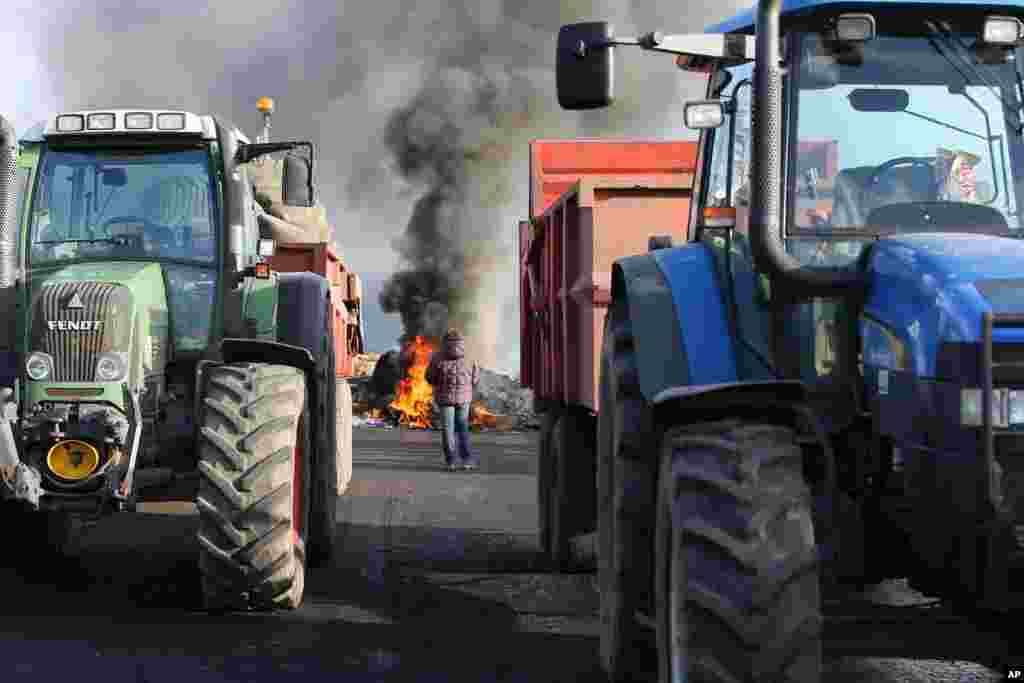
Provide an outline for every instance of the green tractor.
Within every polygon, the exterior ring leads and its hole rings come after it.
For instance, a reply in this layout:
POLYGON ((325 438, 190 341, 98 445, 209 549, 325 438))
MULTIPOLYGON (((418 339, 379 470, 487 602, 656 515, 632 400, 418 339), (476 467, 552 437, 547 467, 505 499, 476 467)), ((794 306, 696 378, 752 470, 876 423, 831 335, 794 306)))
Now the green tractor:
POLYGON ((349 438, 337 428, 351 429, 347 383, 336 380, 335 320, 330 283, 317 273, 276 273, 268 262, 276 243, 266 237, 268 218, 254 196, 250 162, 271 153, 284 151, 282 196, 285 206, 316 206, 311 142, 252 143, 237 127, 219 117, 179 111, 99 110, 58 115, 16 140, 12 127, 0 117, 0 305, 9 323, 0 331, 0 371, 4 416, 0 423, 0 500, 27 542, 17 555, 34 559, 65 548, 81 525, 150 500, 194 501, 200 517, 197 546, 204 605, 210 609, 296 608, 302 601, 306 566, 326 565, 332 557, 337 498, 347 484, 349 438))

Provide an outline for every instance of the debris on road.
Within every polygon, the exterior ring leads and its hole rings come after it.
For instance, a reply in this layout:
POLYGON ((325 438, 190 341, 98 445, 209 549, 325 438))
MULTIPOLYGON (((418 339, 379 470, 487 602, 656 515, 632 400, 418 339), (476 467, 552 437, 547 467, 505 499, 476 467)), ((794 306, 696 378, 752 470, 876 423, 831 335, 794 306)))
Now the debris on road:
MULTIPOLYGON (((386 425, 433 430, 440 430, 439 410, 432 401, 427 408, 429 414, 411 424, 409 418, 403 419, 402 402, 398 402, 398 389, 412 382, 421 381, 420 373, 412 373, 414 354, 393 350, 383 353, 368 353, 355 357, 353 364, 355 376, 349 380, 353 396, 354 425, 358 427, 381 427, 386 425)), ((539 429, 539 421, 533 410, 532 390, 521 386, 518 379, 487 368, 480 367, 480 376, 471 410, 470 421, 472 431, 518 431, 539 429)))

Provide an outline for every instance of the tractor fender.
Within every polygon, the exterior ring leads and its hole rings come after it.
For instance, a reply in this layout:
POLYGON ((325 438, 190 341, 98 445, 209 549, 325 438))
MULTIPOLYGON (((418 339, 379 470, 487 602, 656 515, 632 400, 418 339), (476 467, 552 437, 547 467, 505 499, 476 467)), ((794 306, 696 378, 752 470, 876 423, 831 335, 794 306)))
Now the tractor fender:
POLYGON ((287 365, 302 369, 307 376, 307 386, 314 387, 330 378, 321 377, 327 370, 319 349, 328 323, 326 305, 329 294, 329 282, 320 275, 307 272, 294 273, 279 273, 277 281, 276 341, 250 338, 224 338, 219 346, 224 363, 249 362, 266 362, 287 365))
MULTIPOLYGON (((728 417, 739 407, 753 405, 782 407, 785 414, 789 414, 787 407, 801 405, 806 399, 805 385, 800 380, 774 380, 768 381, 734 382, 704 385, 684 385, 664 388, 651 400, 657 421, 662 424, 684 424, 691 421, 684 416, 693 416, 693 421, 705 421, 728 417)), ((795 414, 787 419, 780 420, 787 426, 794 426, 795 414)))
POLYGON ((278 290, 278 303, 276 327, 278 341, 284 343, 307 348, 316 356, 323 340, 324 332, 328 323, 325 305, 330 294, 330 285, 327 279, 320 275, 308 272, 279 273, 278 290))
POLYGON ((699 242, 675 248, 664 249, 619 259, 613 264, 612 299, 625 299, 633 334, 641 394, 649 401, 671 387, 720 384, 738 381, 734 344, 714 259, 708 247, 699 242))

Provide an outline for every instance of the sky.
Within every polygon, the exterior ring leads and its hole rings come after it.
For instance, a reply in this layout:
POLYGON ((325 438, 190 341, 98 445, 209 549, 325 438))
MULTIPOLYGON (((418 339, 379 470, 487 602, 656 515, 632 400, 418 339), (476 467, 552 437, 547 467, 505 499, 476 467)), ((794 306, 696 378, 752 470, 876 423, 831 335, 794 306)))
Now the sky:
MULTIPOLYGON (((619 36, 652 31, 697 32, 750 3, 586 0, 340 0, 320 3, 277 0, 178 0, 173 3, 151 0, 6 0, 7 39, 0 47, 7 87, 0 90, 0 111, 20 133, 56 111, 96 107, 163 107, 221 114, 255 137, 262 123, 254 103, 261 95, 275 98, 274 139, 312 139, 317 146, 319 191, 347 265, 364 277, 365 324, 370 350, 383 351, 394 346, 408 321, 381 306, 380 294, 396 271, 419 274, 427 261, 437 270, 437 245, 424 251, 424 223, 453 222, 460 227, 444 233, 443 248, 458 252, 455 269, 475 267, 476 277, 449 278, 434 293, 460 287, 474 290, 463 306, 489 309, 481 333, 493 368, 517 374, 519 333, 515 246, 517 221, 528 213, 527 142, 534 137, 694 137, 681 124, 683 101, 703 96, 703 79, 677 70, 670 56, 621 49, 617 55, 619 100, 609 111, 580 113, 559 110, 554 91, 554 42, 560 23, 602 19, 612 21, 619 36), (443 198, 424 222, 432 194, 443 198)), ((392 282, 388 307, 403 301, 392 282)))

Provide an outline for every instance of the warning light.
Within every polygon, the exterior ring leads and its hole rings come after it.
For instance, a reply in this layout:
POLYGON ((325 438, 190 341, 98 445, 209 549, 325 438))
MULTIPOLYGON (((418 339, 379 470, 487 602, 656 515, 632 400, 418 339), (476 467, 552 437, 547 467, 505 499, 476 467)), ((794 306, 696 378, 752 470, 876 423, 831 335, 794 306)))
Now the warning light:
POLYGON ((272 98, 266 97, 262 97, 257 100, 256 106, 258 110, 263 113, 271 113, 274 108, 274 102, 272 98))
POLYGON ((260 263, 255 265, 254 270, 254 274, 256 278, 261 279, 269 279, 271 270, 270 269, 270 265, 265 263, 260 263))
POLYGON ((736 210, 732 207, 707 207, 703 211, 704 226, 710 228, 730 228, 735 226, 736 220, 736 210))

